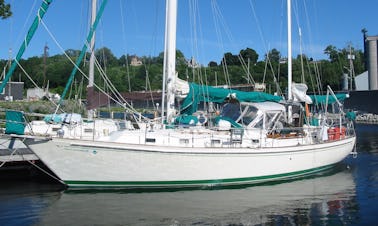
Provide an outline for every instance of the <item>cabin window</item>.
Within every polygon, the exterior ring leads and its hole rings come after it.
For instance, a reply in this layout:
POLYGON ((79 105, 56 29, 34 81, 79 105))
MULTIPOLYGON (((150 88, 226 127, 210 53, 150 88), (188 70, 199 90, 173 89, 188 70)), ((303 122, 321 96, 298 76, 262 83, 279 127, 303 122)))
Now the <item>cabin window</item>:
POLYGON ((180 139, 179 142, 181 144, 189 144, 189 139, 180 139))
POLYGON ((220 140, 216 139, 212 139, 211 141, 211 145, 218 145, 222 142, 220 140))
POLYGON ((148 143, 155 143, 156 141, 156 139, 154 138, 147 138, 144 140, 148 143))
POLYGON ((93 131, 93 129, 91 128, 84 128, 84 132, 87 133, 92 133, 93 131))
POLYGON ((245 115, 244 113, 241 119, 241 123, 245 124, 243 125, 248 125, 257 117, 257 113, 258 109, 252 106, 246 106, 246 110, 242 110, 245 111, 245 115))

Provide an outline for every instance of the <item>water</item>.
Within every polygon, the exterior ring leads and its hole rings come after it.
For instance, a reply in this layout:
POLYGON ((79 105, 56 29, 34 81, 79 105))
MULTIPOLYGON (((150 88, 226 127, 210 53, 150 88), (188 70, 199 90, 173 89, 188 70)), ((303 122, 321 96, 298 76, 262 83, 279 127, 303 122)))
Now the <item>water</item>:
POLYGON ((283 183, 269 185, 224 189, 183 191, 129 192, 124 190, 97 192, 78 192, 64 191, 60 185, 44 179, 20 180, 2 180, 0 186, 0 225, 375 225, 378 219, 378 125, 358 125, 356 129, 358 138, 357 149, 359 153, 356 159, 349 157, 344 162, 334 169, 319 176, 283 183))

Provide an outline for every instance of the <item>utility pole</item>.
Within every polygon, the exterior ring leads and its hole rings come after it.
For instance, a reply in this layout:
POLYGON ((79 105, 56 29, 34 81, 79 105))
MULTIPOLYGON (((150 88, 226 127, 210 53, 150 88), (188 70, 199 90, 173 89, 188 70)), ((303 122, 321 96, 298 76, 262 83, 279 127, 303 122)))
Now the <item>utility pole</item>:
POLYGON ((350 86, 350 90, 353 90, 353 80, 355 76, 354 73, 354 69, 353 60, 355 59, 355 55, 353 54, 352 53, 352 48, 350 44, 349 46, 349 53, 347 57, 348 57, 349 61, 349 72, 350 86))

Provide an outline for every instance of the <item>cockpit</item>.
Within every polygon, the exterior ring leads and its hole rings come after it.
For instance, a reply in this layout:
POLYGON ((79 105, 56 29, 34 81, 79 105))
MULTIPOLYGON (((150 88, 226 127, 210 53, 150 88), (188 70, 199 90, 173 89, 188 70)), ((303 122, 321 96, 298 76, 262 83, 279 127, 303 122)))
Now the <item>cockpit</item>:
POLYGON ((278 103, 272 102, 248 103, 250 102, 239 102, 235 101, 235 102, 225 104, 222 111, 221 116, 229 118, 242 125, 246 127, 252 128, 271 129, 277 129, 283 126, 286 120, 285 108, 286 107, 278 103))

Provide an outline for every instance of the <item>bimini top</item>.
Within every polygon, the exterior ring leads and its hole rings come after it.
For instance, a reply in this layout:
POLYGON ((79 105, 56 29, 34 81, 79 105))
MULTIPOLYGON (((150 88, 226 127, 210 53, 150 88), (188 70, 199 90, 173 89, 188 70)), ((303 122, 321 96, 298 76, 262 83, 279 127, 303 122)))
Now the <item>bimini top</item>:
POLYGON ((248 103, 244 102, 240 104, 243 105, 247 105, 252 106, 259 110, 263 112, 276 111, 284 111, 286 110, 284 105, 275 102, 271 102, 267 101, 269 102, 264 102, 248 103))

